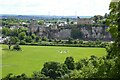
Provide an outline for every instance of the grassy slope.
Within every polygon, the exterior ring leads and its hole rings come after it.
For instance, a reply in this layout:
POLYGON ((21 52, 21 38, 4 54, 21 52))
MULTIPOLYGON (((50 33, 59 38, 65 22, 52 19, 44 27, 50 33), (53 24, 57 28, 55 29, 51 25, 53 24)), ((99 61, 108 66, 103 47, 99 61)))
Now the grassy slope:
MULTIPOLYGON (((83 58, 88 57, 91 55, 95 55, 99 57, 105 55, 106 53, 105 49, 103 48, 88 48, 72 47, 58 47, 42 46, 22 46, 22 51, 16 51, 2 50, 2 72, 3 70, 2 75, 3 77, 7 75, 9 73, 18 74, 25 73, 29 76, 31 75, 33 71, 38 71, 42 68, 44 63, 48 61, 54 61, 61 62, 63 63, 66 57, 70 56, 74 57, 75 61, 77 61, 83 58), (58 50, 68 50, 68 53, 64 54, 66 53, 59 53, 58 50)), ((5 49, 7 46, 3 45, 5 46, 1 47, 5 49)))

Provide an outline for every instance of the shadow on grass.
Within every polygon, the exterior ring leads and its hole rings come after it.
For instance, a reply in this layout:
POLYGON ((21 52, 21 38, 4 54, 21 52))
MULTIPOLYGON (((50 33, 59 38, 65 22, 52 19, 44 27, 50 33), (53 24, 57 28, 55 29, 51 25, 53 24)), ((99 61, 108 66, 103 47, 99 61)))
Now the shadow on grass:
POLYGON ((23 50, 18 50, 12 49, 4 48, 1 50, 10 51, 21 51, 23 50))
POLYGON ((1 49, 4 50, 9 50, 11 49, 5 48, 1 49))

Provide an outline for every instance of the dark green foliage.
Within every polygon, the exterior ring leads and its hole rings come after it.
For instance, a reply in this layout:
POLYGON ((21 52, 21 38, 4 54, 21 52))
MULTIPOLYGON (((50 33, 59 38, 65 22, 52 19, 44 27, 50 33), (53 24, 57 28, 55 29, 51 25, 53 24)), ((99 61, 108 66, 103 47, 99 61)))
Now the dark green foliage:
POLYGON ((21 46, 20 48, 19 44, 17 44, 13 46, 13 50, 17 50, 17 51, 21 50, 21 46))
POLYGON ((21 34, 20 32, 18 36, 19 38, 21 40, 25 39, 26 35, 26 33, 25 32, 21 32, 21 34))
POLYGON ((11 76, 12 75, 14 74, 10 73, 5 77, 1 79, 4 80, 10 80, 11 76))
POLYGON ((26 41, 25 40, 21 40, 20 43, 21 45, 25 45, 26 43, 26 41))
POLYGON ((101 44, 101 42, 98 38, 95 43, 97 44, 95 45, 100 44, 101 44))
POLYGON ((25 39, 26 42, 31 43, 32 41, 32 37, 30 36, 26 36, 25 39))
POLYGON ((17 37, 19 33, 18 29, 16 28, 15 28, 11 30, 10 36, 16 36, 17 37))
POLYGON ((99 15, 95 15, 93 18, 93 19, 95 22, 96 23, 97 23, 104 18, 102 17, 104 16, 99 15))
POLYGON ((42 20, 38 21, 39 26, 40 25, 43 25, 45 23, 43 22, 45 21, 42 20))
POLYGON ((88 60, 87 58, 83 58, 85 59, 81 59, 80 62, 85 66, 87 66, 89 61, 88 60))
POLYGON ((67 71, 67 67, 64 65, 59 64, 61 63, 55 62, 46 62, 44 65, 44 66, 41 71, 41 73, 45 75, 45 76, 49 76, 50 78, 54 78, 53 79, 62 77, 64 74, 65 76, 65 74, 67 71))
POLYGON ((68 17, 66 20, 66 21, 68 25, 70 21, 68 17))
POLYGON ((111 71, 112 69, 111 75, 110 73, 109 77, 113 76, 111 77, 116 76, 114 77, 119 78, 120 77, 120 1, 118 0, 119 2, 111 2, 110 5, 110 13, 106 21, 108 26, 109 26, 109 29, 108 29, 115 41, 113 44, 108 47, 107 48, 108 56, 107 54, 107 59, 113 59, 115 63, 115 65, 116 66, 112 67, 111 71))
POLYGON ((12 31, 8 28, 3 28, 2 30, 2 34, 6 36, 10 36, 11 32, 12 31))
POLYGON ((16 44, 18 41, 19 43, 19 41, 18 37, 10 37, 11 44, 16 44))
POLYGON ((48 40, 46 36, 45 35, 42 39, 43 41, 47 41, 48 40))
POLYGON ((68 69, 72 70, 76 69, 75 68, 74 58, 70 56, 71 57, 67 57, 64 63, 65 64, 66 64, 68 69))
POLYGON ((48 79, 49 77, 48 75, 48 77, 43 74, 42 75, 40 71, 36 72, 33 72, 32 78, 37 79, 48 79))
POLYGON ((49 42, 52 42, 52 39, 49 39, 49 42))
POLYGON ((34 34, 31 35, 32 39, 36 39, 36 35, 34 34))
POLYGON ((75 64, 76 65, 76 69, 79 70, 83 67, 83 63, 80 61, 75 64))
POLYGON ((19 75, 14 75, 11 73, 9 74, 4 78, 1 80, 29 80, 26 74, 24 73, 23 73, 19 75))
POLYGON ((68 41, 65 42, 68 44, 72 44, 72 38, 69 38, 68 41))
POLYGON ((40 39, 38 36, 36 36, 35 40, 37 43, 40 39))
POLYGON ((75 39, 82 39, 83 38, 83 34, 80 30, 79 28, 72 28, 71 35, 72 38, 75 39))
POLYGON ((83 44, 83 40, 80 40, 79 43, 82 44, 83 44))

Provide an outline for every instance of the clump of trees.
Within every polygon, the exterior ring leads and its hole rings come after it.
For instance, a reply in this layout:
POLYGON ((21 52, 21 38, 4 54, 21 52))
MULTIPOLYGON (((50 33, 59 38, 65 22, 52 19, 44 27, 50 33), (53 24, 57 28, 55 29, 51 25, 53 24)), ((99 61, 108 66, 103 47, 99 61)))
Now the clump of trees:
POLYGON ((49 77, 54 79, 62 77, 64 75, 66 75, 64 74, 68 72, 67 66, 63 64, 61 64, 57 62, 46 62, 44 65, 44 66, 41 71, 41 74, 44 74, 45 76, 49 76, 49 77))

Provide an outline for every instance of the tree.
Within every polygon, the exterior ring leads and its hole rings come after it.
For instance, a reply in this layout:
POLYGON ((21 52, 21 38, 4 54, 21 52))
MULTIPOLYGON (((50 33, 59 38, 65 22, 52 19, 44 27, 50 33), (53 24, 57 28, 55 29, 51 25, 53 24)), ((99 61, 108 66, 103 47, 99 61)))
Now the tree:
POLYGON ((19 33, 17 28, 15 28, 11 30, 11 32, 10 36, 18 36, 18 32, 19 33))
POLYGON ((9 37, 9 38, 5 40, 5 42, 8 46, 9 50, 10 50, 12 45, 18 43, 16 42, 20 42, 19 41, 18 37, 9 37))
POLYGON ((10 37, 10 40, 12 44, 16 44, 18 41, 19 43, 19 41, 18 37, 10 37))
POLYGON ((17 44, 13 46, 13 50, 17 50, 17 51, 21 50, 21 46, 20 48, 19 44, 17 44))
POLYGON ((35 41, 38 42, 41 38, 37 36, 36 35, 35 41))
POLYGON ((38 21, 39 26, 40 25, 43 25, 45 23, 43 22, 45 21, 42 20, 38 21))
POLYGON ((69 56, 71 57, 67 57, 64 63, 65 64, 66 64, 68 69, 72 70, 75 69, 75 65, 73 57, 69 56))
POLYGON ((74 39, 78 39, 83 38, 83 33, 79 30, 81 29, 74 27, 76 28, 72 28, 71 33, 71 37, 74 39))
POLYGON ((29 28, 19 28, 18 31, 19 33, 23 32, 27 33, 28 29, 29 28))
POLYGON ((109 76, 113 76, 113 75, 117 78, 119 78, 120 74, 120 67, 119 69, 120 66, 120 1, 118 0, 119 2, 111 2, 110 4, 110 8, 109 6, 110 10, 110 13, 106 21, 108 26, 109 26, 108 32, 109 31, 110 32, 112 36, 115 41, 110 47, 108 51, 108 53, 107 58, 110 59, 116 59, 114 60, 115 62, 115 66, 111 69, 112 71, 111 70, 111 75, 109 76))
POLYGON ((7 40, 8 44, 7 42, 9 50, 11 49, 12 44, 10 40, 8 38, 7 40))
POLYGON ((2 34, 6 36, 10 36, 11 30, 8 28, 3 28, 2 30, 2 34))
POLYGON ((64 66, 61 64, 57 62, 46 62, 44 65, 44 66, 41 71, 41 73, 45 75, 45 76, 49 76, 49 77, 54 79, 57 78, 61 77, 61 76, 65 75, 67 68, 64 64, 64 66))
POLYGON ((95 23, 98 23, 98 21, 103 19, 103 16, 99 15, 95 15, 93 18, 93 21, 94 19, 95 23))
POLYGON ((42 39, 43 41, 47 41, 48 40, 46 36, 45 35, 42 39))
POLYGON ((104 18, 107 18, 108 16, 107 12, 106 14, 105 12, 104 18))
POLYGON ((5 77, 1 79, 4 80, 12 80, 10 79, 15 80, 29 80, 26 78, 28 78, 26 74, 24 73, 21 74, 16 76, 17 75, 13 75, 12 73, 10 73, 5 77))
POLYGON ((32 37, 30 36, 26 36, 25 39, 26 42, 31 43, 32 41, 32 37))
POLYGON ((68 17, 66 21, 67 23, 68 25, 69 23, 69 19, 68 17))
POLYGON ((26 33, 24 32, 22 32, 18 34, 19 39, 21 40, 25 39, 26 35, 26 33))
POLYGON ((35 80, 40 79, 48 79, 49 77, 48 75, 48 77, 43 74, 42 75, 40 71, 36 72, 33 72, 32 78, 37 79, 35 80))
POLYGON ((20 43, 20 45, 25 45, 26 43, 26 41, 25 40, 21 40, 20 43))
POLYGON ((34 34, 31 35, 32 39, 36 39, 36 35, 34 34))

